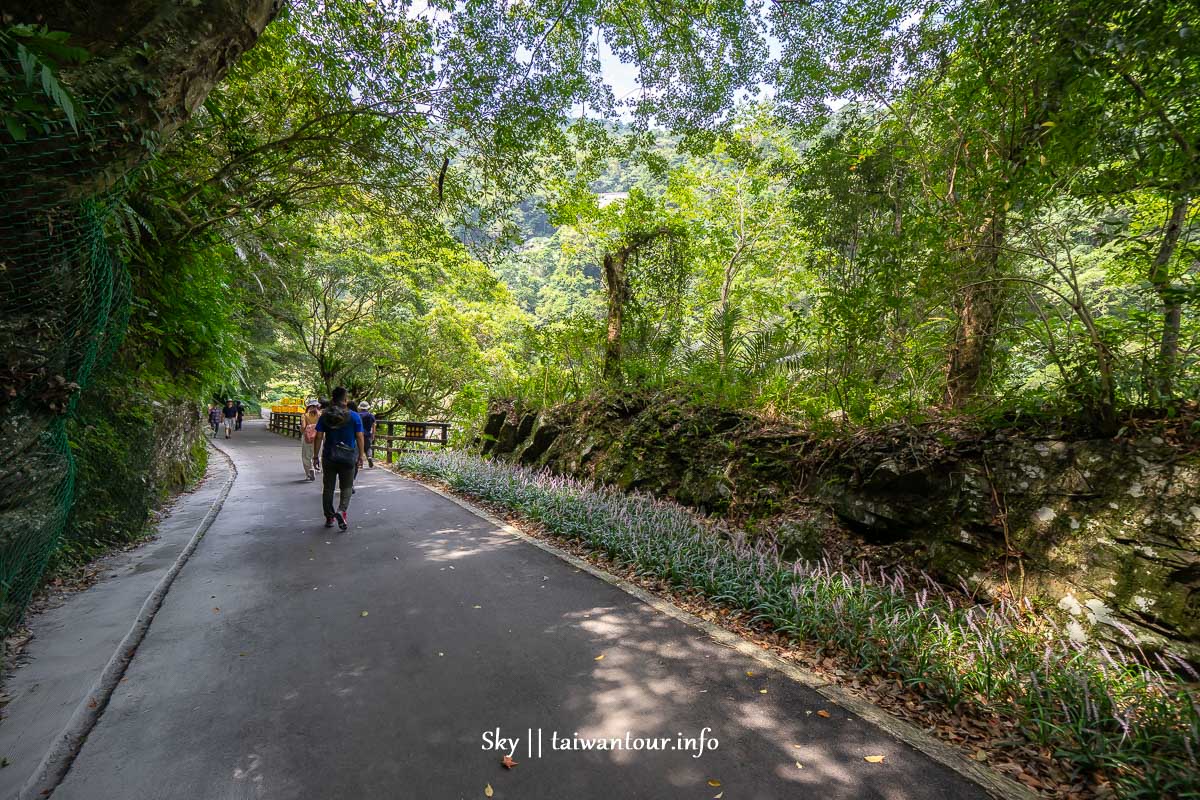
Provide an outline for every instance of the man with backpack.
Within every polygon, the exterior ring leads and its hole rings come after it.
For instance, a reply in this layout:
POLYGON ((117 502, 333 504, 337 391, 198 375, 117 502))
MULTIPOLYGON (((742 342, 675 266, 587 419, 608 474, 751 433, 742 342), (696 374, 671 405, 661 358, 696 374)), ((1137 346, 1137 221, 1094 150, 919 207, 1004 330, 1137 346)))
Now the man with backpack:
POLYGON ((314 443, 314 466, 322 467, 323 479, 323 510, 326 518, 325 527, 330 528, 335 520, 342 531, 348 529, 348 510, 353 492, 353 484, 356 468, 361 467, 365 450, 362 421, 358 413, 349 410, 347 406, 348 391, 343 387, 336 387, 333 391, 330 403, 317 422, 314 443), (333 504, 335 480, 340 490, 340 501, 336 511, 333 504))

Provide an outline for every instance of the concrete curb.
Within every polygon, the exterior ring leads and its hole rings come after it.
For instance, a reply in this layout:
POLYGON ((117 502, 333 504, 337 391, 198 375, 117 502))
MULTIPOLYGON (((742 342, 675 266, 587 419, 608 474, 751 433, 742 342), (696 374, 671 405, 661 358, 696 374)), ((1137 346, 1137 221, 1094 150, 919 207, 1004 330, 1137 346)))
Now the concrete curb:
POLYGON ((218 496, 182 551, 145 600, 135 620, 85 697, 76 708, 66 726, 17 795, 17 800, 40 800, 51 795, 65 777, 90 733, 94 729, 163 602, 172 584, 218 515, 237 477, 237 470, 231 458, 221 449, 210 443, 211 448, 227 461, 230 472, 218 496))
POLYGON ((523 532, 492 514, 426 481, 384 469, 396 478, 411 481, 467 510, 503 531, 554 556, 631 595, 655 609, 707 634, 712 639, 812 689, 832 703, 847 710, 977 784, 994 797, 1016 800, 1038 800, 1040 794, 988 767, 965 758, 958 750, 823 678, 818 674, 780 658, 727 630, 680 608, 619 577, 607 572, 568 552, 523 532))

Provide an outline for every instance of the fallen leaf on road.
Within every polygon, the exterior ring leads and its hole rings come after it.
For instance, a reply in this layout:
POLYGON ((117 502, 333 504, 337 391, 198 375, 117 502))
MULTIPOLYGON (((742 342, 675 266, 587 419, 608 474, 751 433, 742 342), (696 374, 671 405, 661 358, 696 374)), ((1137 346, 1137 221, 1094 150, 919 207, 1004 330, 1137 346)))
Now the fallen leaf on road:
POLYGON ((747 672, 745 674, 749 677, 754 677, 755 673, 752 671, 745 671, 747 672))
POLYGON ((517 765, 517 763, 510 756, 506 755, 502 759, 502 765, 507 769, 511 769, 517 765))
POLYGON ((804 769, 803 765, 799 762, 795 762, 795 766, 799 769, 804 769))
POLYGON ((711 779, 707 781, 708 785, 714 788, 717 788, 721 786, 721 781, 715 779, 711 779))
POLYGON ((718 794, 714 796, 713 800, 720 800, 723 796, 723 791, 718 793, 718 794))
POLYGON ((480 609, 483 607, 480 605, 474 605, 473 608, 476 609, 480 609))
POLYGON ((973 759, 979 762, 983 762, 987 760, 987 754, 982 750, 978 750, 972 755, 973 759))
POLYGON ((768 693, 768 690, 764 688, 765 689, 760 689, 759 692, 760 694, 764 694, 768 693))
POLYGON ((882 755, 873 755, 871 756, 865 756, 864 761, 871 763, 882 763, 885 757, 882 755))
POLYGON ((488 783, 485 787, 484 792, 486 797, 492 797, 494 793, 493 789, 488 783))
POLYGON ((88 708, 93 708, 91 709, 97 708, 97 701, 93 698, 91 698, 88 703, 88 708))
POLYGON ((594 658, 595 661, 600 661, 604 659, 606 654, 602 654, 594 658))
POLYGON ((816 711, 817 715, 823 718, 830 718, 830 713, 823 709, 816 711))
POLYGON ((368 611, 365 611, 365 610, 361 612, 360 616, 363 617, 367 617, 368 615, 368 611))
POLYGON ((219 607, 215 607, 212 609, 214 613, 219 613, 220 610, 219 607))

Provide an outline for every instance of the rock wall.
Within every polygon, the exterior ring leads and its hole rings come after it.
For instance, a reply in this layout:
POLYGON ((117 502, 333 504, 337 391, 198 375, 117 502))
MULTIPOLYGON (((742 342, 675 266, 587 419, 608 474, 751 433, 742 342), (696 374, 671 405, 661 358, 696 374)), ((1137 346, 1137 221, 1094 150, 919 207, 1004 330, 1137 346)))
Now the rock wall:
POLYGON ((649 401, 628 396, 534 412, 499 403, 492 408, 484 432, 483 452, 520 463, 670 498, 774 538, 796 555, 815 556, 832 550, 846 556, 913 565, 987 593, 1024 593, 1058 606, 1072 618, 1067 630, 1076 637, 1115 635, 1117 626, 1127 626, 1144 644, 1168 646, 1195 661, 1200 661, 1200 442, 1167 441, 1156 435, 1115 439, 1084 439, 1016 431, 932 425, 819 434, 733 412, 700 408, 682 401, 649 401))
POLYGON ((186 400, 143 400, 131 403, 127 393, 102 386, 85 394, 68 432, 76 455, 77 474, 75 503, 60 546, 76 552, 72 557, 87 559, 104 547, 132 540, 142 534, 153 510, 172 493, 184 489, 202 475, 206 462, 200 404, 186 400))

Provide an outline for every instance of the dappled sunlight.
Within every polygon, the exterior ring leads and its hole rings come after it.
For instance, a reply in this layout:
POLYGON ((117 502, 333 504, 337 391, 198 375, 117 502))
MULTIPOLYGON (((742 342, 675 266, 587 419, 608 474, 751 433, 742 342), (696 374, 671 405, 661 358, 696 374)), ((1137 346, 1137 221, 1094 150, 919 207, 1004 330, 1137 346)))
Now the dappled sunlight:
MULTIPOLYGON (((805 691, 788 679, 681 626, 677 621, 638 605, 626 607, 598 606, 563 613, 563 620, 598 638, 589 684, 571 692, 571 706, 580 716, 577 734, 584 738, 624 737, 627 731, 636 736, 669 738, 674 742, 698 735, 697 717, 724 746, 770 754, 772 773, 777 779, 799 785, 853 787, 857 780, 850 766, 863 756, 840 736, 847 714, 839 708, 832 719, 811 718, 812 710, 789 704, 789 699, 805 691), (711 713, 696 713, 706 707, 711 713)), ((710 777, 703 758, 674 751, 664 777, 674 787, 692 787, 710 777)), ((605 755, 613 765, 627 765, 646 755, 642 752, 616 748, 605 755)))
POLYGON ((482 540, 478 539, 467 540, 457 539, 409 541, 408 546, 419 551, 426 560, 438 562, 452 562, 479 556, 483 556, 512 546, 515 540, 504 539, 498 536, 492 536, 482 540))

